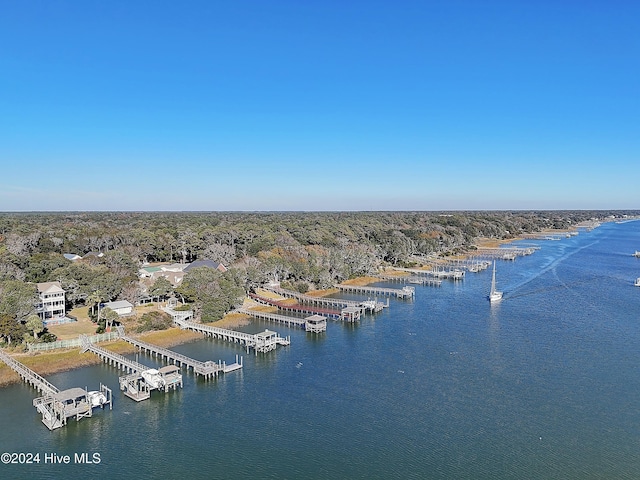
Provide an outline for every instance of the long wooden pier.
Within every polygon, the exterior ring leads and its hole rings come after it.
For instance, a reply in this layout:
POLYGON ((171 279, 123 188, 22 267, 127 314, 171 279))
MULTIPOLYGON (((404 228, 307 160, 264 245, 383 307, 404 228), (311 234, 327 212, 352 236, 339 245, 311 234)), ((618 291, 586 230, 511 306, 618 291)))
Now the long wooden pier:
POLYGON ((237 343, 246 347, 248 352, 252 347, 257 355, 258 352, 264 353, 276 349, 278 345, 286 346, 290 344, 290 337, 281 337, 275 332, 266 330, 257 334, 253 334, 220 328, 184 320, 174 320, 177 325, 183 329, 187 329, 198 332, 210 337, 223 340, 228 342, 237 343))
POLYGON ((372 295, 385 295, 394 296, 398 298, 411 298, 415 296, 415 287, 410 286, 406 286, 400 289, 379 287, 349 285, 339 284, 335 286, 343 291, 353 293, 372 295))
POLYGON ((78 422, 81 418, 92 417, 93 409, 97 407, 103 408, 107 405, 112 409, 112 393, 109 388, 101 384, 99 390, 94 392, 89 392, 85 389, 73 388, 61 391, 56 387, 38 374, 0 350, 0 359, 21 376, 23 381, 39 391, 43 396, 33 399, 33 405, 42 416, 42 422, 51 430, 65 426, 69 418, 75 417, 78 422))
POLYGON ((428 286, 442 286, 442 280, 433 278, 429 278, 425 276, 411 275, 387 275, 381 274, 374 277, 387 282, 395 282, 415 284, 423 285, 428 286))
POLYGON ((529 255, 535 252, 540 247, 516 247, 494 248, 478 247, 475 255, 485 258, 493 259, 514 260, 519 256, 529 255))
POLYGON ((85 335, 81 335, 82 347, 81 353, 89 351, 97 355, 106 363, 124 371, 129 374, 141 373, 142 372, 149 369, 150 367, 144 365, 129 359, 117 353, 108 350, 91 343, 85 335))
POLYGON ((255 318, 267 321, 272 321, 284 324, 288 326, 294 326, 302 328, 306 331, 318 332, 322 331, 326 331, 326 318, 318 315, 311 316, 304 319, 267 312, 256 311, 247 309, 239 309, 238 312, 255 318))
POLYGON ((460 268, 454 268, 444 269, 440 270, 440 267, 436 267, 430 270, 405 268, 395 267, 394 266, 393 270, 409 273, 416 275, 426 275, 438 279, 446 279, 461 280, 464 278, 465 272, 460 268))
POLYGON ((249 293, 249 297, 257 301, 257 302, 272 306, 275 306, 279 309, 285 311, 305 314, 310 315, 317 314, 334 318, 341 318, 342 310, 331 309, 300 304, 301 303, 291 304, 285 303, 284 300, 279 300, 268 298, 258 294, 253 293, 249 293))
MULTIPOLYGON (((226 362, 202 361, 196 360, 168 349, 139 340, 125 335, 124 327, 118 325, 117 330, 119 334, 119 338, 135 346, 141 351, 151 354, 175 365, 192 369, 195 374, 203 376, 206 379, 216 377, 218 373, 222 373, 237 370, 230 365, 228 370, 226 362)), ((238 365, 242 367, 241 363, 236 362, 233 366, 238 365)))
POLYGON ((59 393, 59 389, 49 382, 44 378, 7 354, 4 351, 0 350, 0 359, 19 375, 25 383, 30 385, 44 395, 52 395, 59 393))
POLYGON ((361 307, 368 311, 376 313, 382 310, 387 305, 381 302, 367 302, 328 297, 317 297, 303 294, 274 286, 266 286, 262 289, 273 292, 284 297, 293 298, 305 304, 318 305, 326 305, 332 307, 342 308, 347 307, 361 307))

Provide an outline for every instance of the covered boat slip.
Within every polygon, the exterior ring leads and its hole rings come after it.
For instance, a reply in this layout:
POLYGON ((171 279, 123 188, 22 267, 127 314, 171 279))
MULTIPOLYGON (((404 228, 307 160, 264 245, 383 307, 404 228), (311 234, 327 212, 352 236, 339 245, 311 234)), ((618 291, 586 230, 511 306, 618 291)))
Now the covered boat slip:
POLYGON ((50 394, 34 399, 33 404, 36 409, 42 414, 42 422, 51 430, 65 426, 69 418, 75 417, 77 421, 85 417, 92 417, 93 409, 98 407, 103 408, 107 405, 112 409, 112 390, 101 384, 99 391, 88 391, 84 389, 76 387, 61 391, 52 395, 50 394))

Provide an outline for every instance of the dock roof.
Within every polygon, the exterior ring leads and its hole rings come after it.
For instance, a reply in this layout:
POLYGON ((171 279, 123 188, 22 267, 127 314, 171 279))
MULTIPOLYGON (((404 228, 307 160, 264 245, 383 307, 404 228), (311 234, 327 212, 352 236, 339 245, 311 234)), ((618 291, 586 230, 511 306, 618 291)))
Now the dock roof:
POLYGON ((52 397, 55 399, 62 402, 69 400, 74 400, 78 398, 86 397, 87 393, 84 389, 78 387, 74 387, 69 389, 58 392, 52 397))

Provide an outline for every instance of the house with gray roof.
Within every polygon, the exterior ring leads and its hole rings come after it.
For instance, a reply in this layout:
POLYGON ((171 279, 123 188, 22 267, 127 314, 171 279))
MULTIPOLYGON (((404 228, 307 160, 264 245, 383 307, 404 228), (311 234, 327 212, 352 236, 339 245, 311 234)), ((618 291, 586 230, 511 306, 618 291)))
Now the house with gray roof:
POLYGON ((224 273, 228 269, 222 264, 218 262, 211 260, 206 259, 204 260, 197 260, 189 264, 184 270, 185 274, 186 273, 195 268, 202 267, 206 267, 214 269, 224 273))

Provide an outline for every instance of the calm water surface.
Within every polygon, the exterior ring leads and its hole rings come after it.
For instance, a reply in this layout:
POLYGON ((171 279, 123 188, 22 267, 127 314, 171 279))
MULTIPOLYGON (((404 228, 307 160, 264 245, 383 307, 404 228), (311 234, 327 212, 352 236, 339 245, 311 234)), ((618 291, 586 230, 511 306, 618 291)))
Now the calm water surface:
MULTIPOLYGON (((96 411, 94 416, 50 433, 30 403, 37 393, 23 384, 0 389, 0 451, 67 454, 100 453, 99 465, 0 465, 0 478, 105 478, 178 478, 202 479, 253 478, 324 478, 633 479, 640 478, 640 289, 632 285, 640 273, 640 261, 630 255, 640 248, 640 222, 612 223, 565 240, 535 242, 542 248, 533 255, 497 263, 499 288, 505 292, 503 302, 492 307, 487 300, 491 272, 469 273, 463 282, 444 282, 441 288, 417 287, 415 301, 391 301, 391 308, 352 327, 331 321, 326 335, 317 336, 279 325, 253 324, 246 331, 257 331, 268 327, 292 338, 292 345, 266 355, 248 355, 238 347, 207 339, 174 348, 197 359, 234 361, 236 353, 244 354, 245 369, 209 383, 185 374, 184 389, 164 395, 154 392, 150 400, 137 404, 118 391, 118 370, 102 365, 48 377, 58 387, 109 385, 114 391, 114 410, 96 411)), ((153 358, 141 354, 139 362, 157 366, 153 358)))

